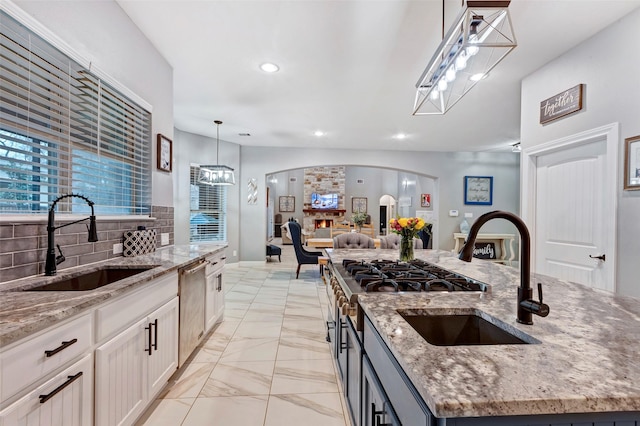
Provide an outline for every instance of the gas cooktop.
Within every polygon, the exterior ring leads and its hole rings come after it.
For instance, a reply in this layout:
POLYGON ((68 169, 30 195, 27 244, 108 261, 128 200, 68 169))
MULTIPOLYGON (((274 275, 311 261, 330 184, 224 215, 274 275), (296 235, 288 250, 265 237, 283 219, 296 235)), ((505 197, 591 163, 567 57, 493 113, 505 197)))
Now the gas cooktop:
POLYGON ((421 260, 415 260, 408 262, 404 262, 388 260, 372 260, 368 261, 349 259, 344 259, 341 265, 334 265, 345 281, 352 281, 350 288, 356 292, 396 292, 403 291, 407 292, 438 291, 451 292, 470 291, 483 292, 487 291, 487 285, 460 274, 449 271, 431 263, 421 260), (353 285, 354 281, 358 285, 353 285))

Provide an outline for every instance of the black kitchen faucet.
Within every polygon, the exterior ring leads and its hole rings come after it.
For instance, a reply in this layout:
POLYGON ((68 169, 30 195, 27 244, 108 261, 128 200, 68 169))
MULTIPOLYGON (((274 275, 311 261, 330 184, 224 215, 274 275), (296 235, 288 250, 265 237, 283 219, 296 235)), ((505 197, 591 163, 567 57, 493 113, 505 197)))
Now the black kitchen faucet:
POLYGON ((89 220, 88 233, 88 242, 98 242, 96 223, 96 219, 94 213, 94 203, 86 197, 82 195, 73 193, 60 196, 53 201, 48 213, 48 223, 47 228, 48 244, 45 267, 45 276, 56 276, 57 269, 57 265, 63 262, 65 258, 59 245, 56 245, 60 254, 56 257, 55 247, 56 247, 54 238, 55 230, 64 227, 87 220, 89 220), (85 218, 61 225, 57 227, 55 225, 55 205, 61 200, 69 197, 75 197, 83 199, 91 208, 91 215, 87 218, 85 218))
POLYGON ((459 255, 459 259, 463 260, 467 262, 471 262, 476 238, 479 230, 484 223, 495 218, 499 218, 507 220, 514 224, 520 233, 521 241, 520 282, 517 297, 517 322, 530 325, 533 324, 532 317, 532 313, 545 318, 549 313, 549 306, 542 302, 542 288, 541 283, 538 284, 539 302, 532 299, 532 290, 530 284, 530 234, 524 222, 519 217, 512 213, 504 211, 493 211, 481 215, 474 223, 470 230, 466 241, 459 255))

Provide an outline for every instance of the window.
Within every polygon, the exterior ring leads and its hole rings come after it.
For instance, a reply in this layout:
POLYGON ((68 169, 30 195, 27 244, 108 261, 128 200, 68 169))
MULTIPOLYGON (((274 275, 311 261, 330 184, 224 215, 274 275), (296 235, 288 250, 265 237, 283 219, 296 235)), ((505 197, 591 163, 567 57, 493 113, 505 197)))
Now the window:
POLYGON ((190 172, 190 242, 213 241, 226 241, 227 237, 226 230, 226 206, 227 186, 202 184, 198 182, 199 171, 199 167, 191 165, 190 172))
MULTIPOLYGON (((45 213, 54 199, 63 194, 78 193, 85 195, 95 203, 96 214, 149 214, 151 201, 151 114, 5 13, 0 13, 0 213, 45 213)), ((57 210, 77 213, 88 213, 89 209, 85 202, 73 198, 67 203, 61 203, 57 210)))

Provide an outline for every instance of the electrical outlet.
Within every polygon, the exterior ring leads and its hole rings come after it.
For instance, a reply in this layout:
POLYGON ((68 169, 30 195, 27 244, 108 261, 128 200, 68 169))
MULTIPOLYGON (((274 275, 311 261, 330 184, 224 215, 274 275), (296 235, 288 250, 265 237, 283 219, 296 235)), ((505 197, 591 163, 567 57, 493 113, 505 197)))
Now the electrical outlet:
POLYGON ((233 250, 233 257, 236 257, 237 255, 237 251, 235 250, 233 250))
POLYGON ((117 243, 113 245, 113 254, 119 254, 123 253, 123 244, 121 243, 117 243))
POLYGON ((161 244, 162 246, 170 244, 169 243, 169 233, 161 233, 161 244))

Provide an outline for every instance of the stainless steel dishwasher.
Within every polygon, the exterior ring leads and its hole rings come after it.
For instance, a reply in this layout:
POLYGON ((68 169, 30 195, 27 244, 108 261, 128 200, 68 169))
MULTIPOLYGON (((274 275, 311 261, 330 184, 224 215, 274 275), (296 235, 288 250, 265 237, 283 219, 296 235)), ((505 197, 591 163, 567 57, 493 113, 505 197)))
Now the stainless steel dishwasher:
POLYGON ((179 366, 181 366, 191 354, 201 341, 204 335, 205 325, 205 302, 206 268, 207 262, 203 261, 179 270, 179 366))

